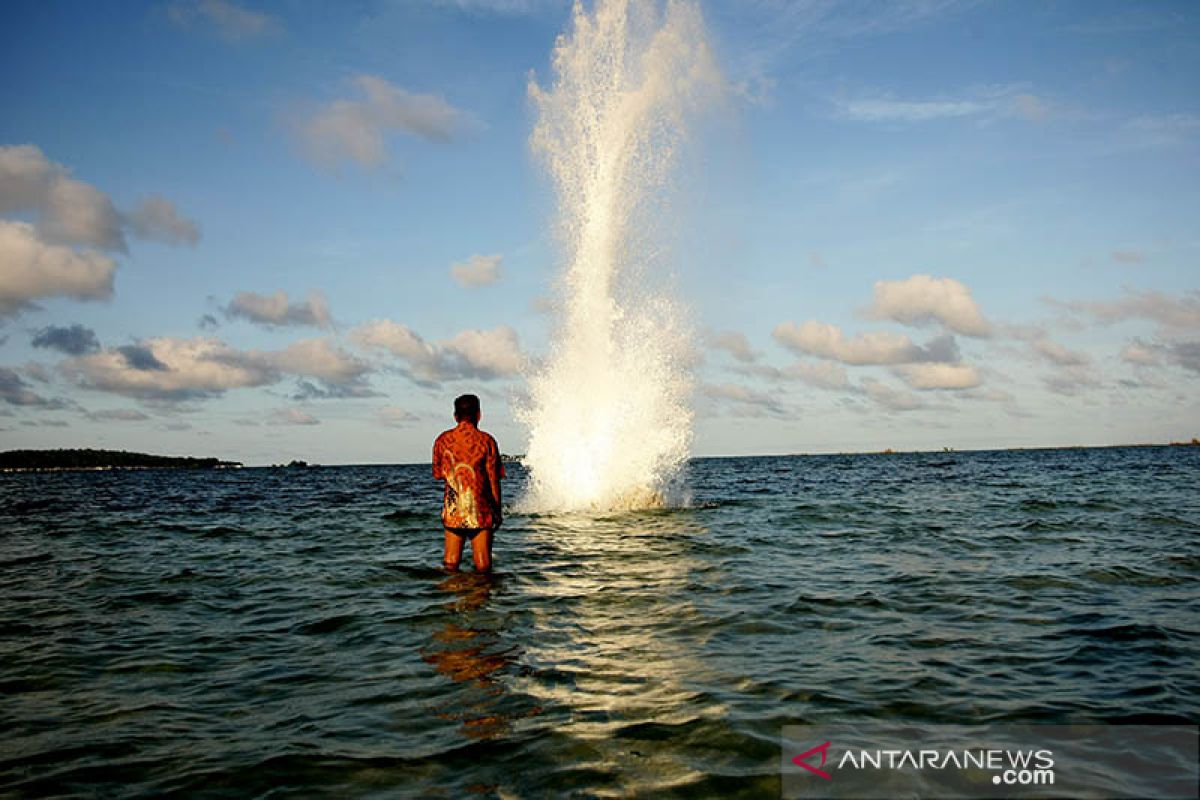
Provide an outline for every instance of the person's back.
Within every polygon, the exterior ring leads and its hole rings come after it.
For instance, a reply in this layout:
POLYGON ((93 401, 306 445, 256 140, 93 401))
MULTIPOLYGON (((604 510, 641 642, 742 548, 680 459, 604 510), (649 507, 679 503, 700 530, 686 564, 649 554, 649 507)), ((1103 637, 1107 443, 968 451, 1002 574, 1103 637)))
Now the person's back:
POLYGON ((476 427, 480 416, 478 398, 473 395, 465 395, 455 400, 456 427, 442 433, 435 442, 433 450, 433 477, 445 481, 442 519, 445 530, 445 565, 451 569, 457 569, 465 539, 471 539, 473 560, 477 570, 489 570, 492 535, 502 522, 500 481, 505 475, 495 438, 476 427))

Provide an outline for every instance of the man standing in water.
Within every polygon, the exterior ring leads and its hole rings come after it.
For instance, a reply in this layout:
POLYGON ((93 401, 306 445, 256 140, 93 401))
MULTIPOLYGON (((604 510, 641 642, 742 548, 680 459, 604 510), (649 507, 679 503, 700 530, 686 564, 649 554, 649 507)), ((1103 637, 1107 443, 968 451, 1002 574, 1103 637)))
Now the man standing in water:
POLYGON ((470 539, 475 570, 482 572, 490 571, 493 534, 502 522, 501 503, 501 479, 506 476, 497 444, 492 436, 477 427, 481 415, 479 398, 468 393, 455 399, 454 414, 458 426, 442 433, 435 442, 433 450, 433 477, 446 483, 442 515, 445 537, 444 566, 450 570, 457 570, 461 559, 465 540, 470 539))

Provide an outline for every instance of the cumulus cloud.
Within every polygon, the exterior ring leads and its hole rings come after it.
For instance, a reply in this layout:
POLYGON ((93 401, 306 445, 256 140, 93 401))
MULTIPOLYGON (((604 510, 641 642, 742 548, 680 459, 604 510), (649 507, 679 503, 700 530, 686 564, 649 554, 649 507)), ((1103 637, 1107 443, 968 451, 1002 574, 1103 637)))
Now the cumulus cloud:
POLYGON ((125 221, 132 234, 140 238, 157 240, 176 245, 196 245, 201 235, 196 223, 182 216, 171 201, 155 194, 147 198, 135 209, 125 215, 125 221))
POLYGON ((108 196, 96 187, 73 178, 65 166, 52 161, 35 145, 0 146, 0 214, 23 213, 33 218, 33 224, 24 221, 0 219, 0 318, 35 306, 34 298, 63 295, 80 299, 106 299, 111 297, 115 262, 98 251, 126 252, 125 228, 131 233, 177 243, 194 243, 199 235, 194 224, 182 217, 168 200, 154 196, 129 215, 119 213, 108 196))
POLYGON ((1111 254, 1112 260, 1117 263, 1124 264, 1139 264, 1145 262, 1145 256, 1141 251, 1133 250, 1114 250, 1111 254))
POLYGON ((161 337, 144 340, 135 351, 129 347, 105 349, 95 353, 70 358, 60 365, 61 370, 83 387, 146 400, 185 400, 218 395, 229 389, 268 385, 279 379, 278 371, 268 360, 254 354, 239 351, 214 338, 184 339, 161 337))
POLYGON ((9 405, 47 409, 56 409, 65 408, 67 404, 61 400, 44 398, 31 390, 28 385, 14 369, 0 367, 0 398, 9 405))
POLYGON ((31 343, 34 348, 52 349, 68 355, 80 355, 98 350, 100 345, 95 333, 91 329, 79 324, 74 324, 70 326, 58 326, 52 325, 44 327, 36 332, 31 343))
POLYGON ((493 284, 499 281, 501 276, 500 267, 502 260, 502 254, 492 255, 473 255, 465 261, 453 264, 450 269, 453 278, 461 287, 472 288, 493 284))
POLYGON ((757 363, 738 365, 733 370, 744 375, 778 382, 799 381, 816 388, 831 390, 851 388, 846 369, 839 364, 829 361, 811 361, 801 360, 783 368, 757 363))
POLYGON ((926 408, 926 403, 920 397, 912 393, 890 387, 872 378, 864 378, 860 384, 860 388, 863 393, 879 406, 891 411, 911 411, 926 408))
POLYGON ((258 324, 270 327, 299 326, 331 327, 332 320, 326 298, 318 291, 310 291, 305 302, 290 302, 287 293, 281 290, 269 295, 265 295, 252 292, 238 292, 223 310, 229 319, 242 319, 258 324))
POLYGON ((398 132, 434 141, 450 141, 465 124, 466 115, 436 95, 412 93, 393 85, 381 77, 363 74, 354 78, 351 83, 360 98, 356 99, 337 99, 319 109, 301 124, 299 132, 310 154, 320 163, 334 165, 345 160, 351 160, 368 169, 387 164, 386 136, 398 132))
POLYGON ((1043 383, 1048 390, 1054 393, 1067 396, 1076 396, 1090 389, 1099 388, 1102 384, 1089 366, 1076 364, 1061 367, 1052 374, 1043 378, 1043 383))
POLYGON ((499 378, 518 374, 526 360, 520 348, 516 331, 507 325, 488 330, 471 329, 463 331, 441 344, 445 352, 460 363, 460 370, 467 376, 485 378, 499 378))
POLYGON ((1200 374, 1200 340, 1192 340, 1184 341, 1172 341, 1165 343, 1164 348, 1168 358, 1174 364, 1194 373, 1200 374))
POLYGON ((923 390, 949 389, 958 390, 975 388, 981 384, 982 380, 976 368, 967 364, 925 363, 897 366, 894 371, 912 388, 923 390))
POLYGON ((49 383, 51 379, 51 372, 45 365, 35 362, 27 362, 21 369, 26 376, 42 383, 49 383))
POLYGON ((1173 296, 1157 291, 1143 291, 1125 290, 1125 297, 1112 301, 1063 301, 1048 299, 1051 304, 1073 312, 1083 314, 1102 324, 1111 324, 1131 320, 1146 320, 1156 323, 1164 335, 1174 335, 1200 330, 1200 291, 1191 291, 1178 296, 1173 296))
POLYGON ((150 417, 146 414, 135 409, 126 409, 108 409, 90 412, 86 416, 90 419, 96 421, 124 421, 128 422, 148 420, 150 417))
POLYGON ((378 409, 377 418, 380 423, 386 426, 393 427, 403 427, 419 418, 401 407, 389 406, 378 409))
POLYGON ((700 387, 701 393, 706 397, 731 404, 738 409, 741 414, 751 416, 765 416, 784 417, 788 416, 786 409, 777 396, 764 392, 754 390, 742 385, 729 383, 705 384, 700 387))
POLYGON ((160 337, 67 359, 59 368, 80 386, 144 400, 177 401, 217 396, 231 389, 259 387, 274 384, 287 374, 300 379, 297 399, 375 396, 365 381, 371 366, 325 338, 298 341, 279 351, 237 350, 214 338, 199 337, 191 339, 160 337))
POLYGON ((37 230, 39 237, 50 243, 81 245, 107 250, 125 251, 120 215, 108 197, 95 187, 72 178, 65 167, 49 160, 38 147, 32 145, 0 146, 0 213, 31 211, 37 215, 37 230))
POLYGON ((24 222, 0 220, 0 318, 14 315, 23 310, 37 307, 34 300, 50 297, 69 297, 80 300, 106 300, 112 298, 115 263, 112 259, 92 250, 76 250, 66 246, 47 243, 40 239, 34 227, 24 222))
POLYGON ((850 386, 846 370, 841 365, 828 361, 810 362, 801 360, 784 371, 795 376, 808 385, 818 388, 830 390, 845 389, 850 386))
POLYGON ((444 381, 468 378, 487 380, 515 376, 525 366, 526 358, 520 348, 517 332, 507 325, 488 330, 469 329, 441 342, 429 342, 406 326, 389 320, 378 320, 364 324, 351 331, 349 338, 361 347, 386 351, 406 363, 415 380, 434 384, 444 381))
POLYGON ((919 274, 901 281, 877 281, 874 286, 874 301, 865 313, 872 319, 888 319, 909 325, 918 325, 937 321, 950 330, 967 336, 978 337, 989 336, 991 328, 965 285, 953 278, 935 278, 929 275, 919 274))
POLYGON ((124 358, 127 365, 132 369, 140 371, 165 371, 170 368, 157 358, 151 348, 138 344, 119 346, 113 349, 124 358))
POLYGON ((238 42, 258 38, 277 31, 282 27, 276 18, 268 14, 247 9, 227 0, 200 0, 196 2, 179 2, 169 7, 168 14, 173 22, 183 27, 189 27, 198 22, 207 26, 228 42, 238 42))
POLYGON ((1135 339, 1122 349, 1120 356, 1123 361, 1138 366, 1157 366, 1161 365, 1160 350, 1158 346, 1135 339))
POLYGON ((262 357, 274 367, 283 372, 317 379, 331 385, 351 384, 362 379, 370 370, 370 366, 343 349, 334 346, 328 337, 295 342, 279 352, 267 354, 262 357))
POLYGON ((1084 366, 1090 363, 1091 359, 1085 353, 1068 349, 1063 345, 1043 336, 1033 340, 1030 345, 1033 352, 1045 360, 1058 366, 1068 367, 1073 366, 1084 366))
POLYGON ((308 426, 320 424, 320 420, 314 417, 310 414, 298 408, 280 408, 271 413, 270 420, 271 424, 292 425, 301 425, 308 426))
POLYGON ((798 326, 791 322, 782 323, 775 328, 772 335, 779 343, 796 352, 853 365, 889 365, 924 362, 951 362, 959 360, 957 345, 952 336, 939 336, 924 347, 918 346, 908 336, 884 331, 863 333, 847 338, 838 326, 811 320, 798 326))
POLYGON ((746 363, 752 363, 757 360, 758 355, 751 347, 745 335, 739 332, 731 331, 709 331, 704 338, 708 347, 715 350, 721 350, 726 352, 739 362, 746 363))

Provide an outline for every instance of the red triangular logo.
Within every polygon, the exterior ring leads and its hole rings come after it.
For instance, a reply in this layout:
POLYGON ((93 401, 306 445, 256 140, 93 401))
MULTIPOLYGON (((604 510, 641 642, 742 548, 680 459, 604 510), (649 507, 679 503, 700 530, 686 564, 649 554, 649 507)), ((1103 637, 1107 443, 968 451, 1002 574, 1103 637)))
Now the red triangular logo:
POLYGON ((809 771, 827 780, 831 780, 831 775, 824 771, 807 763, 807 759, 817 753, 820 753, 820 768, 825 765, 827 758, 827 752, 831 742, 826 740, 826 742, 796 756, 792 759, 792 763, 809 771))

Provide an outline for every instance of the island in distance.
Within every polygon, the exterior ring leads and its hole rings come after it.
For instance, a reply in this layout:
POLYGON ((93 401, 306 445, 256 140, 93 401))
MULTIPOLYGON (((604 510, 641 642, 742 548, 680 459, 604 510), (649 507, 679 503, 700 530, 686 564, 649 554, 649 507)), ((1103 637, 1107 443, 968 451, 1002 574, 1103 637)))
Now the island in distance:
POLYGON ((13 450, 0 452, 0 472, 25 471, 145 469, 217 469, 240 468, 243 463, 212 458, 174 457, 124 451, 92 449, 55 449, 51 450, 13 450))

